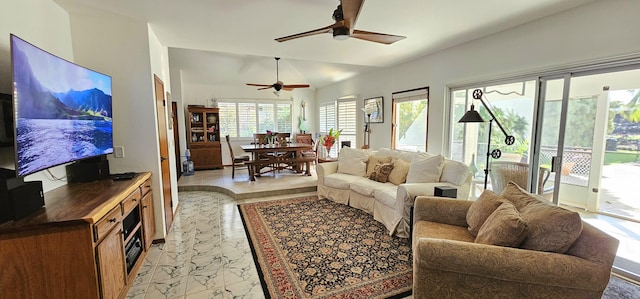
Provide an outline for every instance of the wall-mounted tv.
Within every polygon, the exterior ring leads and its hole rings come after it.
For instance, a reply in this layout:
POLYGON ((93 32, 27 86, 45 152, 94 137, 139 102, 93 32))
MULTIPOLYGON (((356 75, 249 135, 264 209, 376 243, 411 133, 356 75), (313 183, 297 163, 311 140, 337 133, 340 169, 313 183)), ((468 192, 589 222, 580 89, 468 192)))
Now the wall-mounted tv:
POLYGON ((110 76, 83 67, 49 53, 23 40, 15 35, 11 35, 11 47, 13 74, 13 97, 14 101, 16 168, 18 176, 23 176, 55 166, 82 159, 113 153, 112 118, 112 81, 110 76))

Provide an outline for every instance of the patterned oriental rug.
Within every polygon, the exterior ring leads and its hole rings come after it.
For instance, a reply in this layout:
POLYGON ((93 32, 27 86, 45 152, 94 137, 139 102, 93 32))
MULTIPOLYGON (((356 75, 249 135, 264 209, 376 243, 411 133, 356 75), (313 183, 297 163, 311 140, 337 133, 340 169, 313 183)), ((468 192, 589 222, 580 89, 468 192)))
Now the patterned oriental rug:
POLYGON ((389 236, 384 226, 373 219, 371 215, 357 209, 327 200, 320 200, 315 196, 240 205, 239 209, 242 216, 260 276, 266 298, 401 298, 411 294, 412 284, 412 263, 411 248, 407 240, 389 236))

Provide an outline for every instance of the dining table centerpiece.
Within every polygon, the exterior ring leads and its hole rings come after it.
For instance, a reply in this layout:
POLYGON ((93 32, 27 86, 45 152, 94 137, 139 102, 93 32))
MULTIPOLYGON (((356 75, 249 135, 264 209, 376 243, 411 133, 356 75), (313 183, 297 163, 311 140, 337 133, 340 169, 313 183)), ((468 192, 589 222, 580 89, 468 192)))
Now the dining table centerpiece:
POLYGON ((266 134, 264 137, 264 141, 271 147, 273 147, 276 139, 277 132, 272 131, 267 129, 266 134))
POLYGON ((330 157, 331 148, 332 148, 336 141, 339 137, 343 129, 339 130, 335 130, 331 128, 328 133, 328 134, 322 137, 320 141, 322 146, 326 149, 326 157, 330 157))

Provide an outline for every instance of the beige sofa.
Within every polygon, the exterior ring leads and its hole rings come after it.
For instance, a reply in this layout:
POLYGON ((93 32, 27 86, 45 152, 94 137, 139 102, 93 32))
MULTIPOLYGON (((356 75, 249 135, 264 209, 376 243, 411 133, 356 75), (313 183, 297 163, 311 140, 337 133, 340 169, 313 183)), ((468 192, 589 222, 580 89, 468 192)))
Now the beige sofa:
POLYGON ((467 165, 435 155, 424 153, 393 150, 384 148, 376 151, 346 148, 342 148, 337 162, 321 163, 317 165, 316 170, 318 178, 318 197, 325 198, 360 209, 372 215, 374 219, 384 224, 390 233, 403 238, 408 238, 410 234, 410 213, 415 197, 421 195, 433 195, 435 187, 442 186, 453 187, 457 189, 457 199, 468 199, 471 182, 471 174, 467 165), (367 172, 371 172, 378 163, 384 164, 389 163, 394 165, 388 177, 389 182, 379 182, 368 178, 367 172))
POLYGON ((529 194, 511 182, 500 196, 486 190, 476 202, 434 197, 418 197, 415 202, 413 240, 414 275, 413 292, 415 298, 600 298, 609 281, 611 269, 619 241, 582 221, 578 214, 550 204, 545 200, 529 194))

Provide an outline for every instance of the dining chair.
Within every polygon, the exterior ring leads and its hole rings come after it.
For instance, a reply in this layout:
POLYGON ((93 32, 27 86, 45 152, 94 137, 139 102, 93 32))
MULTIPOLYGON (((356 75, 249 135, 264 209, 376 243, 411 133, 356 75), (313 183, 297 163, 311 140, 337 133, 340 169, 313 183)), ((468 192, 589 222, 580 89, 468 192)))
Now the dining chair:
MULTIPOLYGON (((272 152, 259 152, 255 158, 259 160, 272 160, 275 162, 271 164, 270 165, 271 169, 270 171, 277 169, 276 157, 276 153, 272 152)), ((269 143, 267 139, 267 134, 263 133, 254 133, 253 136, 253 144, 260 145, 268 145, 269 143)), ((256 173, 259 177, 260 173, 260 169, 256 169, 256 173)))
MULTIPOLYGON (((312 134, 296 134, 296 142, 299 143, 309 144, 315 146, 314 140, 312 138, 312 134)), ((313 149, 305 151, 301 151, 301 153, 302 157, 307 158, 312 158, 315 166, 317 162, 317 157, 316 150, 314 147, 313 149)))
POLYGON ((230 138, 228 134, 225 137, 229 150, 230 156, 232 163, 232 178, 236 177, 235 176, 235 169, 238 167, 251 167, 248 165, 244 163, 247 162, 251 160, 251 158, 247 155, 242 155, 236 156, 234 155, 232 146, 230 142, 230 138))
MULTIPOLYGON (((492 190, 499 195, 504 189, 509 181, 512 181, 521 187, 526 189, 529 170, 529 164, 519 162, 498 161, 491 163, 491 167, 490 175, 492 190)), ((553 188, 544 188, 550 175, 550 170, 544 167, 540 167, 538 179, 538 185, 537 194, 541 195, 548 199, 553 193, 553 188)))
MULTIPOLYGON (((276 143, 282 146, 290 143, 291 133, 277 133, 275 137, 276 143)), ((284 151, 278 152, 273 153, 273 154, 277 160, 284 160, 292 158, 296 155, 292 152, 288 151, 284 151)), ((282 163, 278 162, 276 166, 279 170, 283 169, 288 168, 292 169, 296 167, 296 165, 291 165, 286 163, 282 163)))

